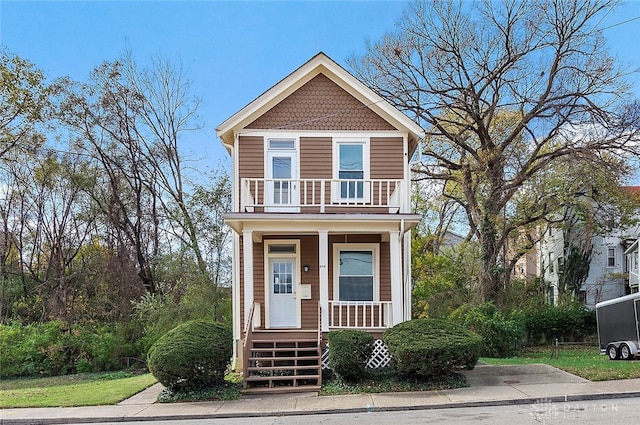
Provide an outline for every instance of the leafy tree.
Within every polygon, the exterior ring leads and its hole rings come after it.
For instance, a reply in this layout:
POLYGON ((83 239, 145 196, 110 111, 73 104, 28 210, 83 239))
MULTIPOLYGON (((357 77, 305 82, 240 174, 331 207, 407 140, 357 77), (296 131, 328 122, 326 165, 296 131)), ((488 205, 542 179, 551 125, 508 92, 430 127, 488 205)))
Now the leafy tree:
POLYGON ((422 236, 415 231, 412 235, 412 279, 413 285, 412 296, 413 304, 412 309, 414 318, 446 318, 451 312, 473 299, 473 294, 477 290, 477 279, 473 277, 477 274, 477 265, 470 258, 477 258, 474 243, 466 243, 434 253, 431 249, 432 238, 428 236, 422 236))
POLYGON ((28 61, 4 50, 0 50, 0 160, 16 148, 33 151, 42 145, 43 139, 41 134, 37 129, 38 125, 42 123, 45 118, 49 101, 50 89, 45 83, 44 74, 28 61))
POLYGON ((423 162, 417 171, 427 178, 449 185, 466 214, 469 227, 480 244, 481 269, 480 274, 479 299, 499 301, 506 278, 504 253, 512 233, 541 222, 556 211, 555 194, 543 179, 557 163, 579 163, 583 167, 594 167, 619 176, 621 160, 637 155, 640 148, 636 142, 640 125, 639 102, 629 104, 629 86, 624 78, 626 72, 610 55, 598 25, 603 15, 617 4, 616 0, 557 1, 545 0, 534 2, 515 0, 468 2, 450 0, 438 2, 418 1, 411 4, 395 32, 368 46, 365 55, 350 62, 358 77, 394 105, 412 116, 426 128, 428 136, 423 147, 423 162), (518 197, 528 202, 517 204, 518 197))

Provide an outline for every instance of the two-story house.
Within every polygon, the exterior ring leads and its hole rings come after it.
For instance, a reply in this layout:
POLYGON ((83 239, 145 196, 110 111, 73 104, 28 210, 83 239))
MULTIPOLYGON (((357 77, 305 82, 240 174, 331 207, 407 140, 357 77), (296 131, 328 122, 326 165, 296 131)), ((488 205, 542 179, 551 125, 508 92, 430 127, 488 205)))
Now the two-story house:
POLYGON ((233 210, 224 217, 234 232, 233 278, 233 308, 234 366, 244 372, 245 388, 280 390, 319 387, 321 380, 321 357, 329 330, 358 329, 374 333, 377 338, 387 328, 411 318, 410 231, 422 218, 410 212, 410 159, 424 133, 418 125, 368 88, 326 55, 321 52, 221 124, 216 131, 232 158, 233 210))

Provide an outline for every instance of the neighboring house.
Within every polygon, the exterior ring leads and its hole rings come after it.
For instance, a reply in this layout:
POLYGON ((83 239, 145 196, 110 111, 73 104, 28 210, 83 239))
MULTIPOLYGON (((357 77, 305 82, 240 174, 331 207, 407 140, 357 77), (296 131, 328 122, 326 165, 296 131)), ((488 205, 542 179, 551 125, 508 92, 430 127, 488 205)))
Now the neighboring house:
POLYGON ((377 338, 387 328, 411 318, 410 231, 422 217, 410 213, 410 159, 424 133, 420 127, 364 85, 322 52, 310 60, 221 124, 216 131, 233 160, 233 209, 224 218, 234 232, 233 297, 234 368, 243 369, 245 388, 272 390, 315 388, 321 383, 321 357, 329 330, 356 329, 372 332, 377 338))
MULTIPOLYGON (((624 250, 627 278, 628 293, 635 293, 640 292, 640 274, 639 270, 640 258, 640 251, 639 247, 640 241, 640 225, 636 225, 629 233, 631 233, 624 243, 624 250)), ((640 186, 634 186, 626 188, 635 198, 640 198, 640 186)))
MULTIPOLYGON (((616 298, 638 290, 638 284, 640 280, 638 276, 638 241, 640 234, 638 226, 614 229, 606 234, 593 234, 587 230, 583 224, 569 226, 564 230, 556 228, 548 230, 540 243, 540 265, 541 275, 548 286, 548 301, 553 304, 557 303, 561 278, 566 268, 567 249, 572 244, 567 241, 568 232, 581 233, 580 239, 587 242, 592 248, 587 277, 576 295, 589 309, 594 309, 596 303, 616 298)), ((640 188, 626 187, 628 193, 640 192, 640 188)))
POLYGON ((538 244, 536 244, 524 255, 519 258, 516 263, 512 271, 512 277, 519 279, 525 280, 534 279, 540 275, 539 269, 538 254, 538 244))

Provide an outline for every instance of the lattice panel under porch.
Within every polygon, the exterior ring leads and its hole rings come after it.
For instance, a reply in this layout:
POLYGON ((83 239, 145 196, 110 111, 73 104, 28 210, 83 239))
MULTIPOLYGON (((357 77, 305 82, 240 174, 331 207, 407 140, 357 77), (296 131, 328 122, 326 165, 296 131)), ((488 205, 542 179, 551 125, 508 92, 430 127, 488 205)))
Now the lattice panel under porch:
MULTIPOLYGON (((374 342, 374 348, 372 354, 367 363, 367 367, 374 369, 387 367, 391 361, 391 357, 387 347, 385 343, 380 339, 376 339, 374 342)), ((330 369, 329 364, 329 347, 325 347, 322 353, 322 369, 330 369)))

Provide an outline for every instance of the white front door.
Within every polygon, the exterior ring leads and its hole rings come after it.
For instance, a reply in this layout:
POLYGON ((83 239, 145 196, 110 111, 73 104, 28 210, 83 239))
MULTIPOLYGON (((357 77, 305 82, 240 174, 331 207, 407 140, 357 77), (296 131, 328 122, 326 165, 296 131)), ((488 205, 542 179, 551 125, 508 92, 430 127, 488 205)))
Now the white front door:
POLYGON ((269 327, 297 327, 298 321, 298 312, 296 296, 296 284, 297 280, 296 271, 296 260, 291 258, 269 258, 269 327))
POLYGON ((269 151, 267 155, 267 183, 266 198, 265 202, 268 212, 299 212, 299 207, 297 173, 297 152, 293 151, 269 151))

